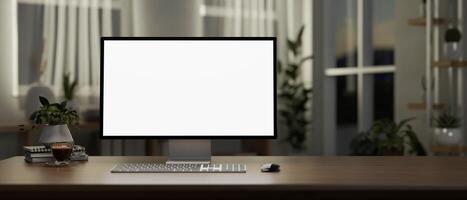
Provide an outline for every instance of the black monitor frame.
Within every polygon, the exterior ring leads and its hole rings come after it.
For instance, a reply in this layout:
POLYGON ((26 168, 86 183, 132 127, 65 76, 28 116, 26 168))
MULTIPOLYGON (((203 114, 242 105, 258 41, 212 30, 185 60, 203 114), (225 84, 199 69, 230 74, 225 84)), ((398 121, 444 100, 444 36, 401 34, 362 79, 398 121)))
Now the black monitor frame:
POLYGON ((100 63, 100 104, 99 129, 101 139, 276 139, 278 130, 277 129, 277 41, 276 37, 101 37, 100 42, 100 52, 101 56, 100 63), (189 41, 196 40, 233 40, 246 41, 250 40, 265 41, 273 41, 274 77, 273 76, 274 84, 273 90, 274 98, 273 102, 274 106, 274 117, 273 115, 274 125, 273 136, 104 136, 103 131, 103 111, 104 107, 103 104, 104 98, 103 94, 104 78, 104 42, 111 40, 185 40, 189 41))

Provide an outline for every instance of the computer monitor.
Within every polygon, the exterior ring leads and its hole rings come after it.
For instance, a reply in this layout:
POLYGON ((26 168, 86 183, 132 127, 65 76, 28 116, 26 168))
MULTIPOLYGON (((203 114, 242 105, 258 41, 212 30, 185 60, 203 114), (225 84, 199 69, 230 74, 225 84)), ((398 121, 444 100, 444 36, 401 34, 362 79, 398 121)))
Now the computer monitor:
POLYGON ((130 139, 153 138, 177 139, 170 142, 169 153, 172 160, 204 160, 210 157, 210 142, 204 145, 187 144, 188 141, 179 139, 205 139, 224 138, 239 139, 262 138, 277 138, 276 95, 276 38, 271 37, 107 37, 101 37, 100 117, 101 139, 130 139))

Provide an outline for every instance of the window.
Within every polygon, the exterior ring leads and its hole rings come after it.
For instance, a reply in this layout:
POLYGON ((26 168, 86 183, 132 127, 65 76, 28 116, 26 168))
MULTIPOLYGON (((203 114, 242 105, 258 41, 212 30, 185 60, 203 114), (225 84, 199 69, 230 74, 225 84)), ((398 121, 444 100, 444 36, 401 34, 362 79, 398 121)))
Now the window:
POLYGON ((321 124, 328 135, 324 142, 329 147, 324 147, 328 152, 324 154, 348 155, 349 151, 349 143, 353 136, 359 132, 367 130, 375 120, 386 118, 393 119, 394 113, 394 78, 393 74, 395 69, 394 64, 394 1, 390 0, 327 0, 320 4, 323 16, 314 28, 323 30, 323 41, 322 46, 317 48, 323 50, 323 65, 325 78, 316 81, 322 81, 329 89, 323 91, 324 101, 335 102, 325 107, 322 115, 329 115, 324 119, 330 119, 334 121, 321 124))

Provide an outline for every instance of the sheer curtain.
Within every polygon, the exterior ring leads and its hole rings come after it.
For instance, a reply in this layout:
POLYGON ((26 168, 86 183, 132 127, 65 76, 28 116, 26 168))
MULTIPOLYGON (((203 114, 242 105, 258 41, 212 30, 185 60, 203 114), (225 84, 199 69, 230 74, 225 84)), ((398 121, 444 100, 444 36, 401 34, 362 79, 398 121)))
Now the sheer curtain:
POLYGON ((102 36, 112 36, 116 34, 112 26, 114 18, 112 16, 112 0, 43 0, 44 5, 43 20, 43 32, 44 50, 42 60, 46 64, 41 79, 42 82, 52 87, 57 97, 61 92, 61 87, 63 79, 63 74, 69 73, 72 79, 78 80, 78 95, 99 96, 100 50, 100 46, 99 38, 102 36))
MULTIPOLYGON (((32 82, 39 78, 41 83, 51 87, 56 97, 62 96, 63 75, 69 73, 71 79, 78 81, 77 95, 84 97, 98 97, 100 81, 100 36, 117 36, 131 32, 131 30, 121 31, 121 28, 130 28, 122 25, 122 21, 128 20, 122 16, 122 12, 127 12, 129 1, 115 0, 18 0, 27 13, 28 8, 34 7, 36 18, 27 18, 28 22, 38 27, 34 29, 21 29, 27 32, 31 31, 42 36, 27 39, 29 43, 25 43, 24 47, 32 48, 32 50, 24 49, 23 52, 31 51, 40 55, 39 62, 44 64, 40 70, 38 78, 25 77, 30 80, 19 81, 19 94, 25 94, 32 82)), ((102 155, 120 155, 127 154, 124 140, 100 140, 99 149, 102 155)), ((35 67, 26 62, 20 70, 33 71, 35 67)), ((89 98, 83 98, 83 103, 79 105, 81 110, 88 105, 89 98)), ((19 59, 30 60, 26 54, 19 59)), ((96 100, 89 108, 95 108, 94 104, 98 105, 96 100)), ((75 137, 80 137, 78 131, 75 137)), ((134 146, 141 146, 140 142, 134 146)), ((32 72, 33 76, 38 76, 32 72)), ((132 147, 128 150, 136 149, 132 147)), ((23 74, 28 72, 19 72, 23 74)), ((132 141, 127 143, 131 145, 132 141)))
MULTIPOLYGON (((211 1, 206 0, 205 3, 207 16, 212 15, 224 15, 222 36, 276 36, 278 39, 278 44, 279 48, 278 55, 281 60, 287 60, 287 38, 294 38, 302 25, 305 25, 304 40, 304 54, 309 54, 311 51, 311 36, 312 22, 311 15, 312 9, 310 0, 220 0, 211 1)), ((306 78, 311 85, 311 74, 306 78)))

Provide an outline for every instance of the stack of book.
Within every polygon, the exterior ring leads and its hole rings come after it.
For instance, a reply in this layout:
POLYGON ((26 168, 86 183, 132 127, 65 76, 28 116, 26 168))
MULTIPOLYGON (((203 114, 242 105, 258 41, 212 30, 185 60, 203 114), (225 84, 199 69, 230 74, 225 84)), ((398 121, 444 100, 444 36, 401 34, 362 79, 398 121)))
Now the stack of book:
MULTIPOLYGON (((51 149, 44 146, 24 146, 23 149, 25 153, 25 161, 29 163, 36 163, 47 162, 53 159, 53 155, 52 154, 51 149)), ((74 145, 72 154, 71 155, 70 160, 75 161, 86 161, 88 160, 88 156, 85 151, 85 147, 78 145, 74 145)))

